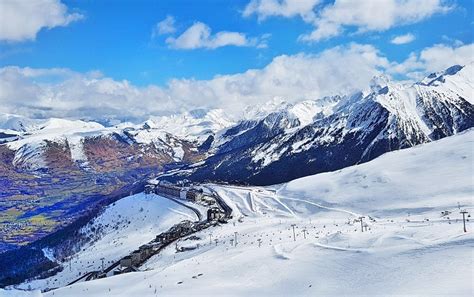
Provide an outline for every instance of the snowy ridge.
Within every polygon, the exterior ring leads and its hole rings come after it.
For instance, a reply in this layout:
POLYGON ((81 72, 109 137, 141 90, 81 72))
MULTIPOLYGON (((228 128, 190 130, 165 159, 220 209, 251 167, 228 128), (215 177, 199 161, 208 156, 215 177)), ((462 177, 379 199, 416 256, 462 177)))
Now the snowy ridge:
POLYGON ((345 168, 336 172, 324 173, 295 180, 288 183, 278 190, 278 195, 297 197, 304 199, 323 199, 328 205, 338 205, 348 207, 362 213, 369 213, 375 215, 380 215, 384 209, 390 209, 390 213, 394 215, 397 211, 402 214, 408 211, 412 213, 422 212, 423 208, 417 209, 421 205, 442 209, 458 203, 465 205, 473 204, 471 198, 474 187, 472 183, 473 164, 474 130, 471 129, 460 134, 430 143, 403 150, 387 153, 367 163, 345 168))
MULTIPOLYGON (((386 76, 378 76, 373 79, 368 89, 345 96, 335 96, 289 104, 279 97, 264 105, 248 108, 242 120, 236 123, 229 119, 222 110, 210 110, 200 109, 169 116, 154 117, 140 125, 126 124, 106 128, 96 123, 55 119, 30 122, 18 116, 6 115, 0 118, 1 127, 18 129, 12 134, 0 135, 0 141, 7 142, 8 147, 16 151, 15 166, 34 169, 46 166, 41 154, 47 140, 68 145, 73 161, 88 162, 82 146, 85 138, 90 137, 118 135, 129 145, 135 145, 136 155, 142 155, 149 150, 163 152, 176 162, 181 162, 190 150, 207 158, 205 163, 192 166, 191 179, 204 180, 238 181, 261 185, 279 183, 315 173, 330 171, 370 160, 386 152, 413 146, 456 134, 474 126, 473 92, 474 88, 473 69, 474 63, 463 66, 453 66, 443 72, 433 74, 418 83, 406 84, 391 82, 386 76), (308 164, 303 169, 297 164, 308 164)), ((202 162, 202 158, 190 161, 202 162)))
POLYGON ((226 116, 224 111, 220 109, 209 110, 199 109, 200 110, 195 110, 176 115, 156 117, 153 117, 145 123, 145 126, 152 128, 163 130, 180 138, 184 138, 192 141, 203 142, 210 135, 212 135, 225 128, 230 126, 234 123, 226 116))
POLYGON ((21 130, 17 130, 21 139, 14 141, 8 142, 6 146, 15 151, 13 165, 24 169, 35 170, 47 166, 43 158, 44 150, 46 146, 46 141, 49 141, 63 144, 67 143, 70 149, 71 157, 74 161, 85 161, 86 159, 82 149, 82 140, 85 135, 99 135, 106 129, 100 124, 93 122, 76 121, 59 119, 52 118, 44 121, 35 121, 35 125, 25 125, 23 120, 21 125, 13 127, 16 129, 21 128, 21 130))
MULTIPOLYGON (((44 160, 44 155, 49 143, 55 143, 60 145, 68 150, 72 161, 84 164, 88 161, 83 147, 85 139, 100 137, 112 138, 117 134, 130 145, 134 144, 151 145, 156 149, 169 155, 177 162, 182 161, 184 156, 183 144, 185 141, 174 136, 164 130, 141 125, 134 125, 126 124, 114 127, 105 127, 100 124, 93 122, 76 121, 57 119, 50 119, 40 122, 35 120, 35 125, 26 126, 21 124, 22 130, 11 130, 19 138, 6 142, 7 147, 16 152, 15 153, 13 165, 18 168, 30 170, 36 170, 42 168, 46 168, 47 164, 44 160)), ((136 154, 144 153, 145 148, 136 154)), ((8 132, 10 130, 2 130, 8 132)))
POLYGON ((279 109, 258 120, 244 121, 228 129, 217 138, 214 149, 217 153, 206 161, 206 165, 197 169, 193 177, 204 180, 211 178, 226 181, 237 180, 254 184, 273 184, 320 172, 330 171, 370 160, 386 152, 413 146, 456 134, 474 126, 474 107, 472 101, 474 86, 473 80, 468 74, 473 72, 473 63, 447 70, 440 76, 433 77, 436 81, 428 83, 402 84, 389 81, 387 77, 382 76, 374 78, 368 91, 360 92, 341 97, 326 98, 321 101, 307 101, 294 105, 283 104, 277 105, 279 109), (307 164, 303 169, 299 164, 307 164))

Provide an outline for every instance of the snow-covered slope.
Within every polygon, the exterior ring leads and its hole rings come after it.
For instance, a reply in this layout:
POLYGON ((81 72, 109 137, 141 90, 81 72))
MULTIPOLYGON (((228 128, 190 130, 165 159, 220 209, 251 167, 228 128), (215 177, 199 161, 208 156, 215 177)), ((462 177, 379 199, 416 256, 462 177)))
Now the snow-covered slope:
POLYGON ((168 248, 159 256, 153 257, 142 267, 143 271, 77 284, 46 293, 46 296, 75 296, 85 294, 89 296, 174 296, 205 295, 240 296, 381 296, 472 296, 473 290, 472 279, 474 238, 472 221, 467 222, 468 233, 463 232, 460 209, 474 210, 472 198, 473 188, 473 157, 474 131, 469 131, 427 144, 386 154, 372 161, 333 172, 306 177, 281 185, 266 187, 243 187, 211 185, 233 209, 234 222, 196 234, 202 239, 195 241, 179 241, 178 246, 200 246, 195 250, 177 253, 174 248, 168 248), (365 231, 361 232, 360 215, 365 217, 363 223, 365 231))
POLYGON ((259 120, 244 121, 226 130, 217 141, 216 155, 209 158, 191 177, 198 180, 207 180, 211 179, 265 185, 283 182, 315 173, 331 171, 370 160, 386 152, 409 147, 455 134, 474 126, 474 114, 473 97, 474 83, 469 74, 473 72, 473 63, 465 66, 452 67, 441 74, 432 75, 432 81, 412 84, 399 84, 382 77, 375 78, 370 87, 370 91, 355 93, 349 96, 328 98, 322 106, 316 106, 320 101, 302 103, 271 113, 259 120))
POLYGON ((219 131, 234 124, 226 115, 224 111, 220 109, 207 110, 201 109, 191 111, 169 116, 153 117, 144 124, 148 127, 163 130, 178 137, 201 143, 207 139, 211 135, 213 135, 219 131))
POLYGON ((53 119, 43 120, 28 120, 23 118, 13 117, 14 121, 6 121, 3 127, 9 127, 16 130, 5 129, 0 131, 5 133, 7 141, 6 146, 15 153, 12 166, 26 170, 36 170, 44 168, 54 167, 54 164, 50 164, 46 161, 48 149, 55 145, 61 147, 66 153, 72 162, 87 166, 89 157, 84 146, 86 141, 103 139, 103 144, 111 146, 106 142, 117 141, 128 145, 133 153, 134 157, 152 153, 158 156, 164 155, 172 162, 184 161, 185 151, 197 150, 197 146, 186 140, 181 139, 159 128, 151 128, 148 124, 140 125, 127 124, 115 127, 106 127, 94 122, 86 122, 78 120, 53 119))
POLYGON ((295 180, 284 185, 278 192, 282 195, 311 199, 315 201, 322 200, 328 205, 348 207, 359 212, 368 213, 376 215, 385 215, 385 211, 389 208, 391 214, 419 213, 429 208, 435 208, 439 210, 456 206, 458 202, 464 205, 473 203, 472 196, 474 192, 474 165, 473 161, 474 137, 474 130, 471 129, 456 136, 446 138, 432 143, 420 145, 412 148, 386 154, 368 163, 345 168, 336 172, 324 173, 295 180))
POLYGON ((82 141, 85 136, 93 136, 100 135, 105 129, 102 125, 94 122, 86 122, 78 120, 68 120, 53 118, 46 120, 36 120, 34 125, 26 125, 24 120, 18 123, 21 123, 11 128, 19 129, 19 139, 15 141, 11 141, 7 143, 8 147, 15 151, 15 157, 13 162, 13 166, 35 170, 41 168, 48 167, 43 157, 44 150, 48 142, 67 143, 70 150, 71 157, 73 161, 86 161, 82 146, 82 141))
POLYGON ((183 220, 195 221, 197 217, 191 210, 164 198, 155 195, 137 194, 120 200, 106 208, 104 212, 80 231, 84 236, 95 239, 83 246, 81 251, 73 256, 60 262, 64 270, 58 274, 45 279, 35 280, 18 287, 19 289, 36 288, 43 289, 47 288, 65 286, 79 277, 81 272, 100 270, 102 263, 101 258, 105 259, 103 264, 107 266, 125 256, 142 245, 154 239, 156 235, 168 230, 175 224, 183 220))
POLYGON ((31 119, 18 115, 0 113, 0 130, 6 130, 24 132, 34 129, 46 120, 37 120, 31 119))

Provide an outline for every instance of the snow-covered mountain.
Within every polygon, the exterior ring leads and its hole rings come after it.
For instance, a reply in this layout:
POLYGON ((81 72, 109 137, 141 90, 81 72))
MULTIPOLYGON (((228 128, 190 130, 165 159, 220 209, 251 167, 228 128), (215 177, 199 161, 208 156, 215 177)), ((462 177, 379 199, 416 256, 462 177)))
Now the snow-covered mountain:
POLYGON ((338 169, 370 160, 386 152, 409 147, 455 134, 474 126, 473 88, 473 63, 464 66, 454 66, 441 73, 434 74, 420 82, 412 84, 399 84, 382 77, 375 77, 368 92, 361 92, 342 97, 327 98, 323 101, 303 102, 293 106, 287 106, 256 120, 245 120, 221 133, 215 144, 215 154, 207 159, 205 164, 197 168, 191 178, 198 180, 218 180, 265 185, 283 182, 306 175, 338 169))
POLYGON ((233 121, 228 118, 223 110, 219 109, 208 110, 202 109, 192 110, 192 111, 170 116, 153 117, 149 120, 145 122, 145 126, 152 128, 163 130, 178 137, 191 141, 195 141, 201 143, 205 141, 209 136, 213 135, 219 131, 228 127, 234 124, 233 121))
POLYGON ((386 152, 409 147, 455 134, 474 125, 473 90, 473 62, 463 67, 456 65, 442 72, 431 74, 420 82, 409 84, 392 83, 386 76, 375 77, 366 90, 345 96, 335 96, 289 104, 280 98, 276 98, 267 104, 247 108, 244 119, 235 124, 222 110, 197 110, 169 116, 154 117, 142 124, 121 124, 114 127, 105 127, 97 123, 56 119, 42 120, 30 120, 19 116, 5 115, 0 116, 0 141, 7 142, 6 146, 14 152, 13 165, 18 168, 33 170, 54 167, 47 159, 48 148, 57 144, 73 162, 85 166, 100 163, 98 159, 106 157, 99 151, 107 150, 108 157, 123 158, 133 161, 144 156, 147 161, 159 159, 162 164, 180 162, 189 164, 206 159, 205 164, 193 165, 193 173, 186 178, 197 180, 215 180, 264 185, 288 181, 306 175, 333 170, 370 160, 386 152), (117 149, 106 149, 111 146, 117 149))
MULTIPOLYGON (((221 295, 230 296, 350 296, 356 294, 394 296, 472 296, 472 249, 474 244, 472 219, 466 223, 468 232, 463 232, 461 208, 473 212, 472 193, 473 149, 474 133, 472 129, 454 136, 415 147, 386 154, 372 161, 333 172, 319 174, 268 187, 241 187, 226 185, 209 185, 232 207, 233 218, 229 223, 196 233, 193 240, 182 239, 151 258, 136 272, 79 283, 44 293, 45 296, 131 296, 221 295), (187 251, 177 252, 176 247, 190 247, 187 251)), ((83 250, 70 260, 79 271, 69 270, 69 259, 62 264, 66 268, 57 275, 23 284, 19 288, 43 288, 66 282, 81 272, 100 267, 100 257, 115 258, 107 252, 110 248, 120 251, 129 248, 129 239, 141 244, 146 236, 130 231, 137 228, 147 234, 158 227, 148 219, 157 212, 161 219, 181 214, 167 215, 166 208, 174 209, 170 201, 154 195, 149 196, 135 195, 111 207, 89 226, 108 223, 111 232, 83 250), (137 222, 147 222, 142 228, 134 222, 122 232, 115 232, 113 227, 124 223, 132 215, 137 222), (124 218, 117 217, 117 211, 123 211, 124 218), (113 244, 105 244, 105 239, 113 244)), ((0 291, 6 295, 15 292, 0 291)))
MULTIPOLYGON (((185 160, 185 154, 191 155, 197 153, 198 144, 177 137, 165 131, 162 127, 158 128, 149 126, 150 120, 142 125, 122 125, 115 127, 105 127, 98 123, 78 120, 53 119, 41 120, 31 120, 17 116, 3 115, 4 120, 0 124, 0 131, 4 136, 5 147, 14 152, 13 166, 27 170, 33 170, 54 168, 55 164, 47 161, 51 147, 60 146, 69 158, 71 163, 85 166, 89 165, 89 159, 95 157, 91 153, 93 145, 107 144, 113 143, 122 145, 124 149, 130 149, 128 157, 137 158, 145 154, 164 157, 170 162, 180 162, 185 160)), ((113 154, 108 156, 113 157, 113 154)))

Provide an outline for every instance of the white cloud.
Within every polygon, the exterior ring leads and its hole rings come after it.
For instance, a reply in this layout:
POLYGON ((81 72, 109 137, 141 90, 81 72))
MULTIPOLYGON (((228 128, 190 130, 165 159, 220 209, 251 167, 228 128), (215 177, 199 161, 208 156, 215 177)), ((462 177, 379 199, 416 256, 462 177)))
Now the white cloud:
POLYGON ((223 31, 217 33, 212 36, 210 27, 201 22, 196 22, 179 36, 177 37, 167 37, 166 42, 171 48, 180 49, 193 49, 202 48, 213 49, 226 46, 256 46, 256 40, 247 38, 247 37, 244 33, 223 31))
POLYGON ((415 23, 427 18, 437 13, 444 13, 452 9, 448 6, 444 5, 442 0, 367 0, 362 1, 356 0, 337 0, 333 3, 326 6, 319 12, 314 22, 315 29, 312 33, 301 36, 301 40, 310 41, 317 41, 333 37, 341 34, 346 27, 356 27, 358 32, 377 31, 384 31, 393 27, 405 24, 415 23))
POLYGON ((464 43, 460 40, 453 38, 450 37, 446 35, 443 35, 442 38, 445 42, 445 43, 452 44, 456 47, 458 47, 464 45, 464 43))
POLYGON ((474 61, 474 43, 463 45, 456 44, 452 46, 444 44, 439 44, 423 49, 419 54, 415 53, 411 53, 407 59, 401 63, 392 63, 392 65, 389 69, 389 72, 396 74, 403 74, 414 79, 419 79, 429 73, 441 71, 449 67, 457 64, 460 65, 465 65, 473 61, 474 61))
POLYGON ((315 15, 313 10, 316 5, 321 1, 319 0, 251 0, 245 8, 242 15, 246 17, 256 14, 259 20, 263 20, 269 17, 273 16, 290 17, 299 16, 308 21, 313 19, 315 15))
POLYGON ((95 72, 82 74, 65 69, 37 69, 13 67, 0 68, 0 112, 5 112, 37 117, 62 117, 96 119, 144 120, 151 115, 171 113, 198 108, 223 108, 231 115, 237 115, 245 106, 265 102, 276 97, 282 97, 291 102, 336 94, 343 94, 366 86, 371 78, 390 64, 373 46, 353 44, 333 48, 316 55, 299 54, 290 56, 284 55, 274 58, 272 62, 262 69, 252 69, 242 73, 231 75, 219 75, 210 80, 173 79, 164 87, 153 86, 137 87, 127 81, 117 81, 95 72))
POLYGON ((432 47, 426 48, 421 51, 419 58, 426 66, 426 70, 431 72, 435 71, 439 71, 444 69, 455 64, 463 65, 470 61, 474 61, 474 45, 472 42, 471 44, 463 45, 456 47, 452 47, 447 45, 439 44, 432 47))
POLYGON ((82 19, 84 16, 78 13, 68 13, 67 6, 60 2, 60 0, 2 0, 0 3, 0 41, 19 42, 29 40, 34 40, 39 31, 44 28, 50 29, 59 26, 66 26, 72 22, 82 19))
POLYGON ((172 79, 163 87, 156 86, 138 87, 127 81, 119 81, 104 76, 99 72, 78 73, 67 69, 42 69, 22 68, 13 66, 0 68, 0 112, 19 114, 32 117, 51 117, 82 118, 94 120, 113 119, 117 120, 142 121, 153 115, 167 114, 198 108, 222 108, 231 116, 239 117, 242 110, 249 105, 264 103, 276 97, 281 97, 290 102, 295 102, 307 99, 314 99, 337 94, 345 94, 367 87, 372 77, 383 72, 390 74, 408 74, 412 79, 431 72, 442 70, 455 64, 465 65, 473 60, 474 44, 456 47, 437 45, 427 48, 418 53, 412 53, 402 64, 391 61, 372 45, 351 44, 328 49, 316 55, 302 54, 277 56, 266 66, 261 69, 251 69, 245 72, 231 75, 218 75, 209 80, 181 79, 172 79))
POLYGON ((168 15, 165 19, 157 23, 154 27, 152 31, 152 38, 154 38, 160 35, 170 34, 175 32, 176 31, 175 24, 175 20, 173 16, 168 15))
POLYGON ((408 33, 406 34, 397 36, 393 38, 390 42, 393 44, 399 45, 404 44, 410 43, 416 39, 414 35, 410 33, 408 33))
POLYGON ((318 41, 340 35, 348 28, 355 28, 357 32, 378 31, 384 31, 393 27, 405 24, 415 23, 425 19, 437 13, 444 13, 450 10, 450 6, 446 5, 444 0, 336 0, 332 3, 317 5, 323 2, 318 0, 251 0, 245 8, 243 12, 243 16, 257 15, 260 21, 272 16, 289 17, 299 16, 306 22, 314 25, 314 30, 310 33, 301 35, 298 40, 309 42, 318 41))

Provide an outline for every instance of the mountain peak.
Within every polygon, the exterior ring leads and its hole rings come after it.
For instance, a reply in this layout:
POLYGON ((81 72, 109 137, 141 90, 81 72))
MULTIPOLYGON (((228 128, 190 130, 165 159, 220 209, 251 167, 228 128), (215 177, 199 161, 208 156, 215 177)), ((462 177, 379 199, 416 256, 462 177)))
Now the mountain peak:
POLYGON ((249 120, 259 119, 263 118, 272 113, 280 111, 288 108, 291 105, 281 97, 275 97, 268 101, 263 104, 257 105, 250 105, 245 108, 243 115, 245 119, 251 119, 249 120))
POLYGON ((197 119, 201 119, 205 117, 209 112, 210 111, 202 108, 200 109, 196 109, 189 111, 189 113, 193 118, 197 119))
POLYGON ((388 86, 390 82, 390 78, 387 75, 383 74, 379 74, 381 75, 374 76, 371 80, 369 84, 370 90, 373 92, 378 92, 388 86))
POLYGON ((453 76, 457 74, 466 67, 470 68, 471 70, 472 66, 473 62, 466 64, 466 66, 456 65, 449 67, 443 71, 435 72, 430 74, 422 80, 418 84, 429 86, 427 85, 432 85, 445 82, 446 77, 453 76))

